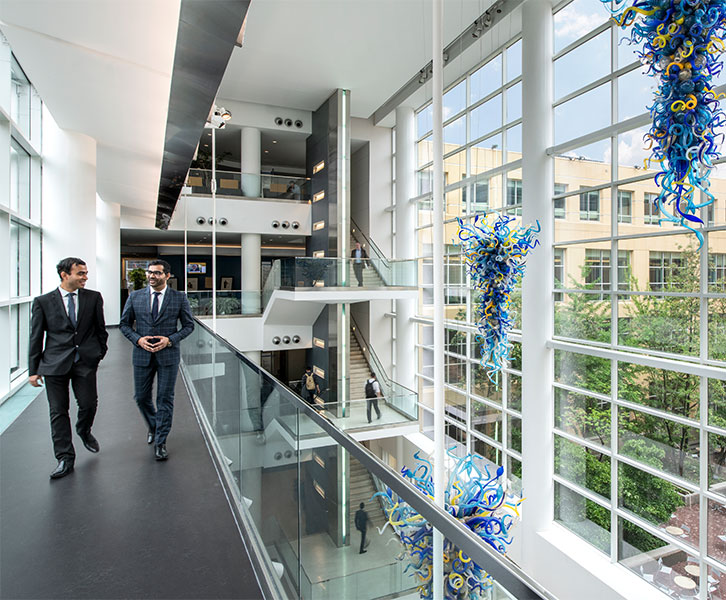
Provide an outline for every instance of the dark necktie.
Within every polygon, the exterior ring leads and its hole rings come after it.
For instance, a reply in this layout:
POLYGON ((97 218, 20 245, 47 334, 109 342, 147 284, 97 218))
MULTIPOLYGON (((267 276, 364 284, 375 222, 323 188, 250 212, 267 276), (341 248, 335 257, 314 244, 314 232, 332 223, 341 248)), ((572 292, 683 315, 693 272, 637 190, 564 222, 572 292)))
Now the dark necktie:
POLYGON ((75 329, 77 324, 75 304, 75 293, 68 293, 68 315, 72 325, 75 329))
POLYGON ((154 296, 152 303, 151 313, 152 319, 156 320, 159 310, 159 298, 160 292, 153 292, 154 296))

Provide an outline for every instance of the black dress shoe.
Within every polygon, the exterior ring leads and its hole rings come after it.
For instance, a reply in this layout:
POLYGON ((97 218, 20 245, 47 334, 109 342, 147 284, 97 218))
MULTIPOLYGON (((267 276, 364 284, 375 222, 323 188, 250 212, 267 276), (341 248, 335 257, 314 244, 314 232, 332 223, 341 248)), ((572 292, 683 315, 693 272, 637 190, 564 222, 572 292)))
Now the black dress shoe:
POLYGON ((74 469, 74 463, 71 461, 63 459, 65 460, 59 460, 56 468, 50 475, 50 479, 59 479, 71 473, 74 469))
POLYGON ((100 446, 96 438, 89 432, 80 436, 84 446, 86 447, 86 449, 93 453, 98 453, 100 449, 100 446))
POLYGON ((168 453, 166 449, 165 444, 155 446, 155 460, 160 461, 167 460, 168 456, 168 453))
POLYGON ((154 432, 150 431, 147 434, 147 444, 151 445, 154 441, 154 432))

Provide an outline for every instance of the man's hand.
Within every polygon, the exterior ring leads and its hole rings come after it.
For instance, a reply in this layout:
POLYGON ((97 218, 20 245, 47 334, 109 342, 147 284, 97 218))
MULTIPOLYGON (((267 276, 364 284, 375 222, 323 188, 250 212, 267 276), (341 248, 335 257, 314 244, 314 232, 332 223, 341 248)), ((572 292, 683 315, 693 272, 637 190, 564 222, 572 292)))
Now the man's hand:
POLYGON ((41 387, 43 383, 43 379, 42 376, 38 375, 31 375, 33 376, 29 376, 29 383, 34 387, 41 387))
POLYGON ((154 352, 154 345, 149 341, 158 339, 157 336, 144 336, 138 339, 137 345, 144 350, 148 352, 154 352))
POLYGON ((158 341, 150 346, 153 348, 151 352, 157 352, 165 348, 169 345, 170 341, 168 337, 162 336, 157 336, 158 341))

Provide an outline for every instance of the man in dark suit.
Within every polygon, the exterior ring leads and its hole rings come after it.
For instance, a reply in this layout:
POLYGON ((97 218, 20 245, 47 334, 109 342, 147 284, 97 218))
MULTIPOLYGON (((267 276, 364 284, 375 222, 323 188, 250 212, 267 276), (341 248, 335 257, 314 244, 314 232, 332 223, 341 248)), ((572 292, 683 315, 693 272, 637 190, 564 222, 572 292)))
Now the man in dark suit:
POLYGON ((135 400, 148 427, 147 444, 155 444, 155 458, 160 461, 168 458, 166 440, 172 426, 174 390, 180 359, 179 343, 193 331, 194 323, 189 303, 185 294, 171 288, 166 284, 172 272, 169 263, 163 260, 153 260, 147 270, 150 287, 130 293, 119 322, 121 331, 134 345, 132 360, 134 370, 135 400), (157 388, 156 409, 152 400, 152 385, 157 376, 157 388))
POLYGON ((358 287, 363 287, 363 269, 367 267, 367 252, 362 248, 360 243, 356 241, 354 248, 351 253, 351 257, 353 260, 353 270, 358 283, 358 287))
POLYGON ((56 267, 62 282, 58 288, 35 299, 32 306, 31 329, 29 347, 29 383, 36 387, 41 386, 44 378, 50 411, 51 430, 55 456, 58 461, 57 467, 50 475, 50 479, 60 479, 73 471, 75 458, 69 414, 69 383, 71 384, 78 404, 76 431, 86 448, 96 454, 101 447, 91 431, 97 408, 96 372, 100 361, 106 354, 108 335, 105 328, 102 296, 99 292, 85 289, 88 276, 86 264, 81 258, 69 257, 60 261, 56 267))

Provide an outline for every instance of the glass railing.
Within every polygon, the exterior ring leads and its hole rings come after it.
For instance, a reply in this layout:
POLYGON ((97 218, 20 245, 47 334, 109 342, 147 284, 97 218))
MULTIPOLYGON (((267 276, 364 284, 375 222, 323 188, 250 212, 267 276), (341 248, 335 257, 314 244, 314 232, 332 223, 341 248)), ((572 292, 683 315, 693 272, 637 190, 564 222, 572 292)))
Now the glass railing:
POLYGON ((281 284, 281 269, 280 260, 274 261, 263 286, 262 295, 263 309, 266 307, 275 289, 279 289, 281 284))
POLYGON ((419 416, 418 394, 414 391, 390 379, 387 374, 381 362, 374 351, 363 337, 360 329, 354 319, 351 316, 351 323, 353 327, 353 332, 356 337, 361 348, 370 367, 375 374, 381 388, 382 393, 386 399, 393 398, 391 406, 404 415, 413 420, 418 420, 419 416))
MULTIPOLYGON (((195 331, 181 343, 182 369, 195 410, 228 494, 265 597, 311 600, 369 600, 414 594, 418 583, 400 557, 404 546, 391 527, 367 530, 370 545, 366 553, 359 554, 360 535, 354 528, 354 516, 357 506, 352 506, 352 458, 358 461, 357 479, 378 477, 398 499, 404 500, 465 555, 488 572, 497 583, 488 590, 504 590, 486 598, 551 598, 512 563, 483 544, 477 536, 430 500, 345 432, 283 385, 197 321, 195 331)), ((376 501, 364 501, 370 516, 379 508, 376 501)))
MULTIPOLYGON (((357 268, 355 259, 349 258, 322 258, 297 257, 280 259, 274 263, 280 263, 280 287, 285 288, 354 287, 359 285, 356 274, 357 268)), ((361 267, 361 274, 364 281, 364 287, 417 287, 417 266, 415 260, 399 261, 394 264, 386 266, 384 261, 369 257, 361 267), (365 277, 365 271, 372 269, 370 277, 365 277), (386 275, 385 279, 380 276, 382 272, 386 275)))
POLYGON ((389 259, 372 240, 365 235, 355 222, 351 220, 352 233, 354 240, 360 242, 370 258, 371 263, 380 277, 386 285, 417 286, 415 278, 412 283, 406 283, 408 275, 408 266, 409 260, 389 259), (402 282, 400 283, 388 283, 392 281, 402 282))
MULTIPOLYGON (((416 395, 411 396, 410 392, 404 389, 403 393, 399 394, 382 386, 383 397, 378 399, 377 406, 381 414, 378 418, 374 405, 370 407, 371 423, 368 423, 368 401, 361 392, 351 394, 351 398, 344 402, 329 400, 328 389, 322 389, 320 394, 315 396, 313 405, 315 409, 342 430, 348 430, 372 426, 376 427, 408 424, 418 421, 418 409, 416 395)), ((289 381, 289 386, 296 394, 301 395, 302 380, 289 381)), ((343 382, 338 382, 340 387, 343 382)))
MULTIPOLYGON (((261 313, 261 292, 251 292, 235 290, 217 290, 216 295, 216 316, 245 315, 255 315, 261 313)), ((193 315, 202 317, 213 316, 213 293, 210 289, 202 291, 188 291, 187 294, 193 315)))
MULTIPOLYGON (((310 191, 310 180, 304 177, 295 177, 264 174, 249 174, 238 171, 216 170, 215 175, 216 183, 216 194, 222 196, 235 196, 255 198, 285 199, 290 200, 309 201, 311 196, 310 191)), ((203 194, 211 194, 212 171, 205 169, 190 169, 187 179, 187 185, 192 188, 192 193, 203 194)))

